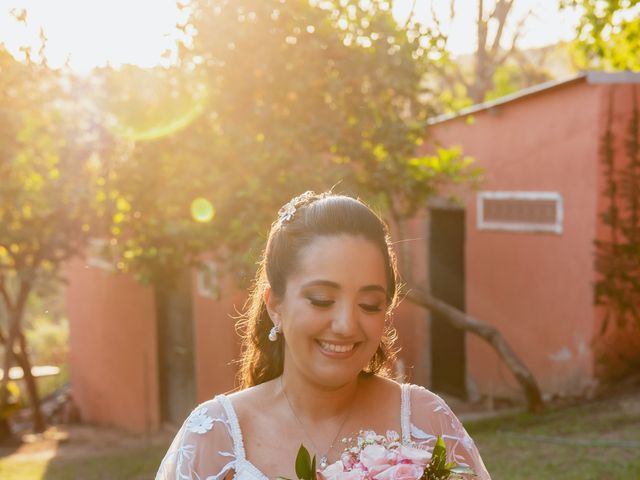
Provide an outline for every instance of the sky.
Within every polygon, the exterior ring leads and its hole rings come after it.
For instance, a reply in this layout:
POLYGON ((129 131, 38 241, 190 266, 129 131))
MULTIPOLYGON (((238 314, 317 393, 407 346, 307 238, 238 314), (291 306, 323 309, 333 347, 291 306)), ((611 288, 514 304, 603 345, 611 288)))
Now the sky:
MULTIPOLYGON (((47 59, 52 66, 62 66, 67 60, 74 70, 84 72, 108 62, 113 65, 130 63, 145 67, 169 61, 162 54, 173 49, 176 36, 175 26, 183 14, 176 5, 175 0, 0 0, 0 41, 17 56, 21 45, 36 45, 40 29, 43 29, 48 40, 47 59), (29 11, 27 25, 17 22, 10 11, 25 8, 29 11)), ((572 38, 578 18, 575 12, 558 13, 558 0, 515 0, 511 27, 505 31, 505 46, 509 47, 514 23, 525 17, 524 32, 518 41, 521 48, 537 47, 572 38)), ((456 55, 473 52, 475 46, 473 26, 477 15, 477 0, 456 0, 456 16, 453 24, 447 21, 449 0, 416 0, 416 17, 422 21, 429 22, 432 2, 442 25, 450 32, 449 49, 456 55)), ((413 0, 394 0, 394 14, 399 21, 406 19, 413 0)), ((485 0, 488 9, 493 0, 485 0)))

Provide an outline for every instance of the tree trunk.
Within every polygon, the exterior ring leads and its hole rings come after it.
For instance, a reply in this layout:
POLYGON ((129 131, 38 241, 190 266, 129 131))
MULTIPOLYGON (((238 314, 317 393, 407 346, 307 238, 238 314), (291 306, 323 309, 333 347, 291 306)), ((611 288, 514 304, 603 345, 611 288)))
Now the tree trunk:
POLYGON ((532 412, 540 412, 544 406, 539 388, 535 379, 529 370, 521 361, 506 342, 498 330, 493 326, 486 324, 434 297, 422 289, 409 286, 407 298, 417 304, 442 315, 454 326, 477 335, 489 343, 507 365, 516 378, 523 390, 527 401, 528 410, 532 412))
POLYGON ((7 336, 4 364, 5 374, 0 387, 0 409, 6 404, 7 386, 12 356, 16 359, 18 364, 22 368, 33 415, 33 430, 38 433, 43 432, 46 426, 41 409, 41 404, 34 377, 31 371, 31 365, 28 356, 26 341, 22 328, 22 322, 27 300, 33 285, 32 281, 22 279, 16 301, 12 304, 5 289, 2 291, 6 309, 9 313, 9 332, 7 336))
POLYGON ((33 419, 33 428, 34 432, 39 433, 44 432, 46 425, 43 414, 42 414, 40 397, 37 388, 36 382, 31 370, 31 362, 29 358, 25 337, 23 332, 19 330, 18 335, 20 350, 16 357, 20 358, 19 362, 22 367, 24 378, 29 396, 33 419))
POLYGON ((4 343, 5 347, 3 366, 3 377, 0 383, 0 411, 4 410, 7 404, 8 398, 9 371, 12 366, 12 359, 14 351, 13 346, 16 338, 14 325, 11 319, 9 319, 8 324, 9 325, 7 337, 4 343))
MULTIPOLYGON (((0 333, 0 342, 5 348, 4 371, 7 372, 11 366, 11 356, 15 362, 24 372, 33 411, 34 425, 34 431, 41 432, 46 428, 46 423, 41 412, 40 403, 40 399, 35 386, 35 379, 31 372, 31 365, 27 355, 23 355, 15 347, 15 334, 10 328, 10 332, 6 337, 0 333), (35 403, 32 398, 36 399, 35 403), (12 345, 11 349, 8 345, 12 345)), ((0 385, 0 391, 2 394, 0 397, 0 411, 4 408, 8 399, 8 391, 6 388, 9 380, 7 375, 5 375, 0 385)), ((0 440, 12 436, 12 431, 8 419, 0 419, 0 440)), ((22 334, 21 349, 24 352, 24 337, 22 334)))

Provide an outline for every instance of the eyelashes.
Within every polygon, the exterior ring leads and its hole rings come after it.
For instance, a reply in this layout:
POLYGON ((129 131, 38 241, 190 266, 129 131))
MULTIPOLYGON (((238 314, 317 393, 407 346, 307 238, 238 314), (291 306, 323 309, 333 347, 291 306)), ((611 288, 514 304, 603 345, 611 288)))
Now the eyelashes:
MULTIPOLYGON (((328 308, 336 302, 332 300, 327 300, 308 297, 309 302, 315 307, 322 308, 328 308)), ((382 311, 382 307, 378 304, 374 304, 360 303, 359 306, 363 310, 368 313, 374 313, 382 311)))
POLYGON ((311 304, 316 307, 325 308, 326 308, 330 306, 335 302, 332 300, 325 300, 317 299, 309 297, 308 299, 311 304))

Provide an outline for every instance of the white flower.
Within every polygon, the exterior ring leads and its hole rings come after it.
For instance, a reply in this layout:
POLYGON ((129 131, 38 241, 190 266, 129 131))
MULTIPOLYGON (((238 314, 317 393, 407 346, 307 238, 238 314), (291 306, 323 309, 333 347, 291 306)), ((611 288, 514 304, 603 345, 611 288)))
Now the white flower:
POLYGON ((400 439, 400 435, 395 431, 391 430, 387 430, 386 435, 387 440, 390 442, 398 442, 400 439))
POLYGON ((194 433, 203 434, 212 429, 213 423, 213 418, 209 416, 206 412, 206 407, 201 407, 193 412, 190 416, 187 421, 186 429, 190 432, 194 433))

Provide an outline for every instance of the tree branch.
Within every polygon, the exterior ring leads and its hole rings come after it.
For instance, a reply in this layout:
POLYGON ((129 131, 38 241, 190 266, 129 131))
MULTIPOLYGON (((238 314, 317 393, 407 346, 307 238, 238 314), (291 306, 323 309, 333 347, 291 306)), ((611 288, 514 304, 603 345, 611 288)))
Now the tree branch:
POLYGON ((443 315, 453 326, 465 331, 468 331, 482 338, 489 343, 508 366, 523 389, 526 398, 529 411, 536 412, 541 411, 544 406, 540 390, 534 377, 513 351, 496 328, 473 317, 432 296, 423 289, 411 287, 406 297, 411 301, 432 311, 443 315))
POLYGON ((494 11, 492 13, 491 17, 496 19, 498 22, 498 28, 495 36, 490 50, 493 57, 497 52, 500 45, 500 41, 502 36, 508 15, 513 3, 513 0, 499 0, 496 4, 494 11))

